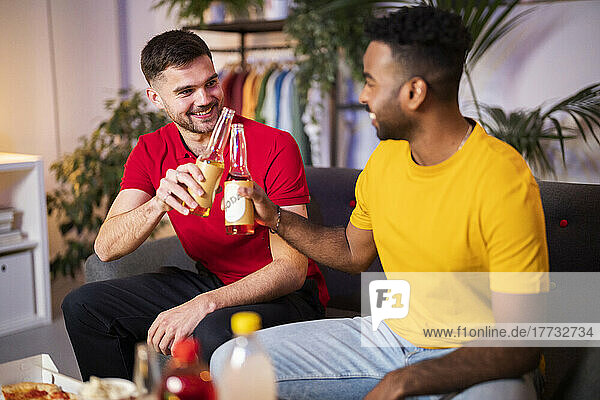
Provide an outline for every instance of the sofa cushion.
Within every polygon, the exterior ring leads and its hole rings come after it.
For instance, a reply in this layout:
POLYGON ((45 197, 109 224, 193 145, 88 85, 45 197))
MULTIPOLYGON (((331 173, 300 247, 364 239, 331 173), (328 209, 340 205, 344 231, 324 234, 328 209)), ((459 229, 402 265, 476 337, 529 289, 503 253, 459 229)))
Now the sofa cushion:
MULTIPOLYGON (((354 189, 360 170, 345 168, 324 168, 306 167, 306 174, 311 200, 308 211, 309 219, 313 222, 327 226, 337 226, 346 227, 352 212, 356 204, 355 199, 354 189)), ((361 308, 361 280, 360 275, 353 275, 332 269, 326 266, 319 264, 326 281, 330 296, 327 317, 348 316, 360 314, 361 308)), ((381 274, 381 279, 385 279, 378 256, 369 267, 368 272, 376 272, 381 274)))

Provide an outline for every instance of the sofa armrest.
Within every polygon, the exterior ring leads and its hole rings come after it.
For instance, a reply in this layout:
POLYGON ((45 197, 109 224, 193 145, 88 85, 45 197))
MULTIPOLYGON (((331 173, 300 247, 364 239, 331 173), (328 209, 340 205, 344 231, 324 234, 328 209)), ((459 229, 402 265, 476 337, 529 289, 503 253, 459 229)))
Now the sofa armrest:
POLYGON ((91 282, 125 277, 147 272, 154 272, 163 266, 176 266, 180 268, 195 271, 195 263, 185 252, 179 240, 176 236, 172 236, 165 238, 156 240, 146 241, 137 249, 131 253, 116 260, 108 262, 102 262, 95 253, 89 256, 85 263, 85 278, 86 282, 91 282))

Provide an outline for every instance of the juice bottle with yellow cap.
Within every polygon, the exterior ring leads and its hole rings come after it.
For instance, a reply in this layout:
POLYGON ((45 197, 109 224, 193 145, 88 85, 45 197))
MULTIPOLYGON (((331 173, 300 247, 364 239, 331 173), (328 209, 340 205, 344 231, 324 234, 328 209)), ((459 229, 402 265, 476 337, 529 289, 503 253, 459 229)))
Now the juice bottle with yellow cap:
POLYGON ((231 319, 232 330, 235 335, 234 344, 217 384, 218 400, 244 399, 249 400, 276 400, 275 376, 271 362, 268 356, 264 351, 253 333, 261 328, 261 317, 255 312, 240 312, 233 315, 231 319))

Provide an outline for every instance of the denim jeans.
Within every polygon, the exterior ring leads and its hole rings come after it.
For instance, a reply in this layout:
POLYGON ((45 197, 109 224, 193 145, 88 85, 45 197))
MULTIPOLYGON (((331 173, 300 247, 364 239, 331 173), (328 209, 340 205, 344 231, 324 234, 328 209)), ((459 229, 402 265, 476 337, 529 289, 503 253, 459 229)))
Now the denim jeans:
MULTIPOLYGON (((417 347, 396 334, 383 322, 375 333, 371 329, 371 317, 358 317, 351 319, 328 319, 295 323, 262 330, 255 334, 271 358, 274 366, 280 399, 318 399, 322 400, 361 399, 389 372, 425 360, 442 356, 456 349, 429 349, 417 347)), ((491 381, 476 385, 460 393, 415 397, 420 400, 431 399, 537 399, 532 373, 517 379, 507 379, 491 381)), ((228 342, 216 350, 211 360, 211 372, 217 382, 225 360, 224 359, 232 343, 228 342)))

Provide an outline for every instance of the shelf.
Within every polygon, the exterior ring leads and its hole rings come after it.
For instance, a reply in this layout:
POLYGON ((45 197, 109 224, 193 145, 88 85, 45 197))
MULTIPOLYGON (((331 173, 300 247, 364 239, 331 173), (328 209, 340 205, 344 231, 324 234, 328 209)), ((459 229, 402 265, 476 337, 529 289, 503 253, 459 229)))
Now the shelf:
POLYGON ((249 33, 255 33, 278 32, 282 30, 285 22, 285 20, 249 20, 245 21, 240 21, 229 23, 188 26, 184 27, 185 30, 203 30, 223 32, 242 33, 242 34, 249 33))
POLYGON ((51 317, 50 280, 46 199, 43 162, 41 156, 6 153, 0 153, 0 207, 13 207, 19 220, 15 220, 15 228, 21 231, 26 238, 18 243, 0 246, 0 258, 2 258, 4 267, 0 272, 0 302, 3 306, 0 310, 0 336, 28 328, 50 323, 51 317), (20 282, 19 285, 27 290, 15 290, 15 282, 20 282))
POLYGON ((28 170, 33 168, 34 163, 41 160, 41 156, 9 153, 0 152, 0 171, 13 171, 28 170))
POLYGON ((280 46, 252 46, 241 48, 242 47, 234 48, 226 48, 218 49, 220 48, 212 49, 211 50, 212 53, 240 53, 243 51, 249 51, 272 50, 281 50, 293 48, 288 45, 282 45, 280 46))
POLYGON ((23 240, 23 241, 15 244, 0 246, 0 255, 3 255, 20 251, 29 250, 34 248, 39 244, 35 241, 31 240, 23 240))
POLYGON ((239 34, 240 38, 240 43, 239 47, 232 47, 211 49, 211 52, 218 53, 236 53, 240 54, 242 68, 245 68, 246 62, 246 53, 250 51, 292 49, 292 45, 287 44, 272 46, 246 46, 246 34, 282 32, 286 20, 247 20, 245 21, 238 21, 230 23, 214 24, 209 24, 183 27, 185 30, 208 31, 234 33, 239 34))

